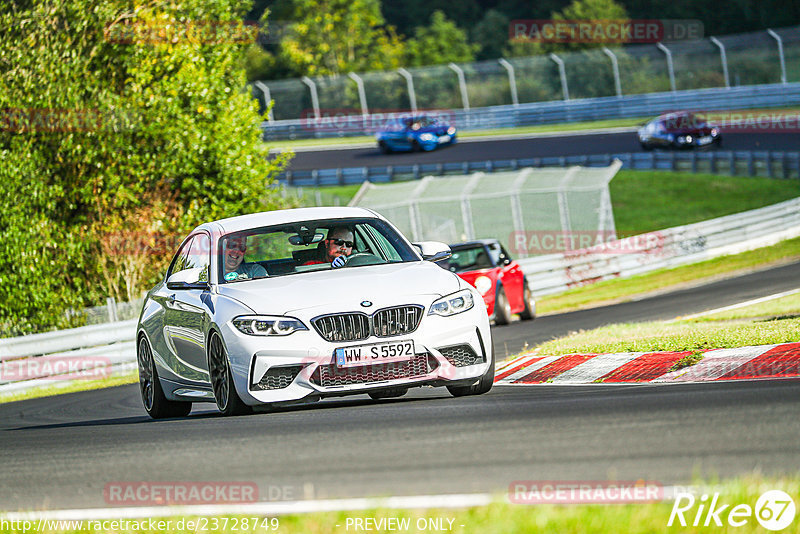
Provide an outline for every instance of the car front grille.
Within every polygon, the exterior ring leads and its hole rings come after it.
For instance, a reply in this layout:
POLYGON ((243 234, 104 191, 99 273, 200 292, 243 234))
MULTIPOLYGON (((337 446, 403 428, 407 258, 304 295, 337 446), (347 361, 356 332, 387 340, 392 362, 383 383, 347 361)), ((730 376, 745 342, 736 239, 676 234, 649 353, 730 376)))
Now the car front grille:
POLYGON ((373 315, 372 320, 374 335, 378 337, 388 337, 406 334, 416 330, 422 317, 423 308, 420 306, 403 306, 380 310, 373 315))
POLYGON ((321 316, 312 320, 312 324, 317 332, 325 339, 330 342, 355 341, 367 339, 371 334, 377 337, 389 337, 407 334, 416 330, 421 322, 424 307, 416 305, 407 305, 378 310, 371 317, 359 312, 321 316))
POLYGON ((271 367, 262 377, 258 384, 255 385, 253 389, 268 390, 272 390, 283 389, 289 386, 294 380, 302 369, 304 365, 296 365, 292 366, 285 366, 271 367))
POLYGON ((420 377, 428 374, 439 365, 430 353, 416 354, 412 359, 405 361, 354 367, 338 368, 333 364, 319 366, 312 375, 311 381, 323 387, 329 387, 359 384, 367 384, 386 381, 408 378, 420 377))
POLYGON ((330 315, 317 318, 312 321, 313 326, 321 336, 329 342, 346 341, 355 341, 367 339, 370 334, 370 324, 369 317, 362 313, 350 313, 346 314, 330 315))
POLYGON ((471 346, 467 345, 456 345, 439 349, 442 355, 455 367, 464 367, 479 364, 485 362, 485 358, 475 353, 471 346))

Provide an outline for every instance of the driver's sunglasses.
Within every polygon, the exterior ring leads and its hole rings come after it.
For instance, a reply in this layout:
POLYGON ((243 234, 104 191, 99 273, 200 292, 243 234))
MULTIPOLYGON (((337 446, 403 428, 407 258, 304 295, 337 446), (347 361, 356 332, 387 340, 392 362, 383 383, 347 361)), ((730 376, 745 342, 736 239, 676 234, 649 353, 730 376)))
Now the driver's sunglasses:
POLYGON ((242 243, 230 243, 228 246, 228 250, 237 250, 242 252, 246 252, 247 248, 246 244, 242 243))
POLYGON ((354 242, 341 239, 330 239, 328 240, 332 242, 337 246, 344 246, 348 248, 353 248, 354 246, 354 242))

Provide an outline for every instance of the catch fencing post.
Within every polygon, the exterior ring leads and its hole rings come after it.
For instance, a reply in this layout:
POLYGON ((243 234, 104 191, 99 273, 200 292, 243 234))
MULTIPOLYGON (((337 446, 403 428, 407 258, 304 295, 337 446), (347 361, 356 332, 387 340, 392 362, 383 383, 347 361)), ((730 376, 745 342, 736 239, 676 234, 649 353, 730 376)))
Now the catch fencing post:
POLYGON ((268 112, 267 118, 269 123, 274 123, 273 109, 270 105, 271 100, 271 94, 268 86, 261 81, 257 81, 253 83, 256 87, 260 89, 264 97, 264 105, 268 112))
POLYGON ((550 59, 556 63, 558 67, 561 81, 563 97, 564 100, 569 100, 569 94, 564 62, 560 57, 553 53, 549 54, 550 59))
POLYGON ((771 29, 767 29, 767 33, 777 41, 779 57, 780 66, 781 70, 781 84, 787 84, 787 78, 785 60, 782 39, 778 34, 771 29))
POLYGON ((667 64, 670 83, 671 91, 676 93, 676 87, 672 55, 669 49, 661 43, 659 41, 656 45, 665 55, 667 64))
POLYGON ((602 49, 605 54, 611 59, 612 63, 612 69, 614 78, 615 86, 616 93, 618 98, 622 98, 620 75, 617 57, 611 50, 604 46, 602 49))
POLYGON ((520 106, 519 105, 518 96, 515 77, 515 71, 513 65, 504 58, 501 58, 497 61, 507 70, 509 81, 509 85, 511 93, 512 104, 516 107, 520 106))
POLYGON ((464 73, 462 69, 456 64, 451 62, 448 66, 452 70, 456 73, 459 83, 463 107, 466 112, 470 110, 467 90, 464 73))
POLYGON ((417 104, 415 91, 412 74, 407 70, 403 68, 398 68, 397 71, 402 77, 404 77, 407 83, 407 88, 409 96, 409 101, 412 113, 417 113, 417 104))
POLYGON ((312 107, 314 111, 315 119, 319 120, 321 117, 319 102, 316 83, 310 78, 304 75, 301 79, 303 83, 309 87, 312 103, 312 107))
POLYGON ((721 61, 723 70, 723 74, 726 88, 730 88, 729 76, 727 62, 726 53, 724 45, 716 38, 714 36, 710 37, 710 41, 717 46, 720 50, 721 61))

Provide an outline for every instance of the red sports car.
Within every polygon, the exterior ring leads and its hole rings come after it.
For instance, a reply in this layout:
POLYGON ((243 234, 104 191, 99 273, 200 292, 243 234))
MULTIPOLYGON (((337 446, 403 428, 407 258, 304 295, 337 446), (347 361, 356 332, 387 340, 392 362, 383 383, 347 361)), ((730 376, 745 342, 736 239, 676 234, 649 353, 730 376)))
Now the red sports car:
POLYGON ((450 245, 452 256, 447 260, 439 263, 443 268, 447 268, 478 289, 484 298, 488 313, 498 326, 510 323, 512 314, 518 314, 522 320, 534 319, 536 311, 535 302, 520 265, 512 259, 500 243, 492 238, 450 245))

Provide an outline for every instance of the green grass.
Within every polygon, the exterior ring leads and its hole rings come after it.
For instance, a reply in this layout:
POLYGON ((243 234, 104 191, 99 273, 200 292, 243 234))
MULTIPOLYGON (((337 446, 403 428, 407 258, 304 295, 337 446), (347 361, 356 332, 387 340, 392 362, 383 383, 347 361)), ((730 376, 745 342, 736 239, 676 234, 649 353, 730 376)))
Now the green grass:
MULTIPOLYGON (((759 524, 753 513, 744 526, 734 527, 728 525, 728 514, 735 505, 747 505, 754 511, 759 497, 767 491, 780 490, 785 492, 797 503, 800 496, 800 479, 795 475, 779 477, 765 477, 757 473, 735 479, 706 483, 697 480, 692 485, 697 496, 694 506, 683 514, 688 527, 682 527, 676 518, 671 528, 667 524, 676 500, 664 499, 653 502, 620 504, 510 504, 505 494, 499 495, 491 505, 462 509, 417 509, 413 510, 380 508, 353 512, 336 512, 278 516, 274 519, 278 529, 242 528, 241 520, 246 516, 217 516, 216 521, 221 526, 227 521, 228 528, 212 529, 219 532, 253 533, 276 532, 282 534, 334 534, 366 531, 354 528, 354 519, 379 521, 383 519, 409 520, 409 530, 392 530, 377 528, 369 532, 435 532, 435 529, 419 529, 417 521, 438 520, 445 526, 452 525, 452 530, 445 531, 460 534, 516 534, 535 533, 539 534, 620 533, 637 534, 667 532, 694 533, 720 532, 742 534, 766 532, 759 524), (704 512, 697 527, 691 526, 701 503, 700 494, 712 495, 719 493, 718 506, 728 505, 719 516, 724 527, 703 526, 704 512), (237 529, 232 528, 235 517, 237 529)), ((156 532, 168 534, 199 532, 203 530, 186 528, 186 521, 198 519, 192 516, 162 518, 171 524, 164 530, 148 530, 147 520, 143 520, 144 528, 114 528, 114 532, 156 532), (176 527, 181 519, 183 528, 176 527)), ((102 524, 86 521, 82 532, 96 532, 102 529, 102 524)), ((17 533, 23 530, 4 525, 0 532, 17 533)), ((798 521, 796 516, 791 525, 781 532, 795 532, 798 521)), ((213 516, 202 519, 210 526, 214 520, 213 516)), ((670 482, 649 481, 666 487, 670 482)), ((78 532, 74 530, 49 530, 53 532, 78 532)), ((267 518, 265 525, 269 525, 273 518, 267 518)), ((134 520, 130 520, 125 526, 130 527, 134 520)), ((259 526, 264 518, 257 518, 259 526)), ((684 497, 680 504, 687 504, 684 497)))
POLYGON ((537 312, 542 315, 563 312, 628 300, 645 295, 692 283, 697 283, 773 265, 800 260, 800 238, 782 241, 776 245, 734 255, 725 256, 698 263, 667 269, 660 270, 624 279, 609 280, 570 290, 566 292, 537 299, 537 312))
POLYGON ((4 403, 52 396, 75 392, 106 388, 122 385, 130 384, 138 382, 138 372, 135 371, 122 375, 99 379, 77 381, 65 386, 45 386, 17 393, 4 394, 0 394, 0 404, 4 403))
POLYGON ((549 356, 576 353, 605 353, 628 352, 673 351, 699 351, 718 348, 733 348, 747 346, 800 342, 800 317, 767 321, 754 321, 742 320, 727 322, 696 322, 692 321, 627 323, 608 325, 593 330, 576 332, 564 337, 549 341, 536 347, 538 352, 549 356))
MULTIPOLYGON (((800 316, 800 294, 793 294, 773 300, 707 315, 693 319, 698 322, 711 321, 746 319, 748 318, 766 320, 776 318, 783 318, 796 316, 800 316)), ((800 280, 797 285, 800 286, 800 280)))
POLYGON ((616 229, 619 236, 633 235, 702 221, 769 205, 800 196, 800 180, 779 180, 767 178, 736 177, 663 171, 649 171, 621 170, 609 184, 616 229))

